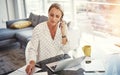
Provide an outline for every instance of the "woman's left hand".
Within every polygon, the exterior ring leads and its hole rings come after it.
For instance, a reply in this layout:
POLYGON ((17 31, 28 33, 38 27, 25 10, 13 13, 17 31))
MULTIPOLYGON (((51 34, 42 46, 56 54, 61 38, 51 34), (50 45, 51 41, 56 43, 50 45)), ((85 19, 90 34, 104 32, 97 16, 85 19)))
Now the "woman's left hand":
POLYGON ((61 24, 61 30, 62 36, 66 36, 65 24, 65 21, 62 21, 61 24))
POLYGON ((66 31, 66 27, 65 29, 66 25, 65 27, 65 21, 62 21, 61 24, 61 31, 62 37, 61 35, 62 39, 62 43, 64 46, 67 42, 66 31))

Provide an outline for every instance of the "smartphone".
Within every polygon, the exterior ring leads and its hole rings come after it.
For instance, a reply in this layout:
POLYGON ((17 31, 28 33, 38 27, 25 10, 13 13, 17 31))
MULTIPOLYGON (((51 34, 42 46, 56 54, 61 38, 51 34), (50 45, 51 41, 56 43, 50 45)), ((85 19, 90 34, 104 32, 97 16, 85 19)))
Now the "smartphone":
POLYGON ((62 23, 63 22, 60 22, 59 27, 60 28, 62 23))
POLYGON ((59 29, 60 28, 62 24, 62 20, 61 18, 59 25, 59 29))

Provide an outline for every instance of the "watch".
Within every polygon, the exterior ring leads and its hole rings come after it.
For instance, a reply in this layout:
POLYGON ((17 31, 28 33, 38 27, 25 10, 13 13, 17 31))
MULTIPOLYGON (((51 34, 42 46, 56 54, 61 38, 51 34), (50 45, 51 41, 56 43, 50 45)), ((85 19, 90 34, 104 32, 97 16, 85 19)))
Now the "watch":
POLYGON ((66 35, 63 35, 62 38, 66 38, 66 35))

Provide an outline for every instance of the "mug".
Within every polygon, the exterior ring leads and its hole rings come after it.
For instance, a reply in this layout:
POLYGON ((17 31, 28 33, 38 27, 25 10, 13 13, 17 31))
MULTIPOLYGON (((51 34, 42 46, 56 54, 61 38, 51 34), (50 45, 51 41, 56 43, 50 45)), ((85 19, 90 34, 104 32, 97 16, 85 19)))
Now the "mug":
POLYGON ((90 57, 91 55, 91 46, 90 45, 86 45, 82 47, 82 49, 84 53, 85 56, 90 57))

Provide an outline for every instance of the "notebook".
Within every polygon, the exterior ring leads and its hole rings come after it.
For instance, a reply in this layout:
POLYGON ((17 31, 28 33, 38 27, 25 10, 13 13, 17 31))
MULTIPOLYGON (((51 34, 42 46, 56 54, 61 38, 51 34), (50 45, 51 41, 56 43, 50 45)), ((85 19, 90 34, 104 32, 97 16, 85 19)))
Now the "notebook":
POLYGON ((53 72, 55 72, 63 70, 66 68, 70 68, 75 66, 80 65, 80 63, 85 59, 84 55, 83 57, 75 58, 76 59, 69 58, 59 61, 46 64, 47 67, 53 72))
POLYGON ((102 62, 102 61, 95 59, 97 60, 92 60, 91 63, 87 64, 84 65, 84 69, 86 73, 99 72, 105 72, 105 68, 102 62))

